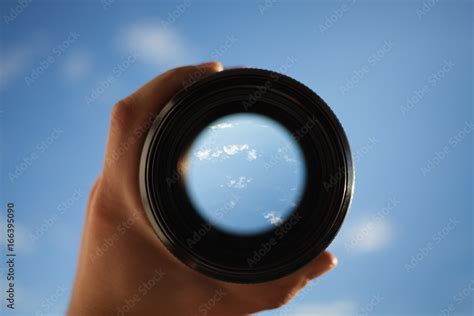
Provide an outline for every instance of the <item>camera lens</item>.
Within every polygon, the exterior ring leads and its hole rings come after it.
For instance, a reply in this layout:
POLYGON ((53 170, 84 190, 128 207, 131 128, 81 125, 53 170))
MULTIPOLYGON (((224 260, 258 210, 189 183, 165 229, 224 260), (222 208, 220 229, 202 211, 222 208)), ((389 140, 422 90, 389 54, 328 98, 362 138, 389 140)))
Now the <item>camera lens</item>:
POLYGON ((306 171, 305 161, 300 148, 287 129, 276 121, 261 115, 244 113, 228 115, 213 122, 202 131, 193 142, 188 152, 183 158, 186 164, 185 183, 191 201, 201 216, 212 225, 236 234, 253 234, 271 229, 287 219, 302 196, 306 171))
POLYGON ((220 72, 195 82, 174 96, 157 117, 146 138, 140 164, 140 187, 144 208, 157 235, 170 252, 190 267, 210 277, 232 282, 253 283, 268 281, 285 276, 300 268, 324 251, 339 231, 350 204, 354 184, 353 164, 347 139, 340 123, 325 102, 306 86, 282 74, 258 69, 234 69, 220 72))

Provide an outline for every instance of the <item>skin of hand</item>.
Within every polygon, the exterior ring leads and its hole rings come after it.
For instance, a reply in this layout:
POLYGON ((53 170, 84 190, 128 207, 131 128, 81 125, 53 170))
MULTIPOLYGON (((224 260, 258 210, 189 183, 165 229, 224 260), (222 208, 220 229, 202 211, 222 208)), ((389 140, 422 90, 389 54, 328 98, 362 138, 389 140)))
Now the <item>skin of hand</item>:
POLYGON ((67 315, 188 315, 192 316, 205 315, 244 315, 282 306, 298 293, 307 283, 333 268, 338 261, 331 253, 325 252, 304 267, 290 275, 270 282, 255 284, 233 284, 209 278, 184 265, 167 250, 155 234, 143 209, 138 182, 139 163, 143 144, 148 130, 157 114, 175 94, 191 82, 223 69, 219 62, 212 62, 194 66, 182 67, 170 70, 155 78, 113 107, 103 169, 90 191, 83 231, 78 266, 67 315))

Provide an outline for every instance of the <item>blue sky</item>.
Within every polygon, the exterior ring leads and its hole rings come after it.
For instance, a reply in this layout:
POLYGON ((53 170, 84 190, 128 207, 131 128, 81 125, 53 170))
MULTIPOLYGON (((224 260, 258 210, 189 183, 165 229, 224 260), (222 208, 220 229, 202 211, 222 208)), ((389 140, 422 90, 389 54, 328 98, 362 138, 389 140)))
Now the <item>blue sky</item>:
POLYGON ((186 186, 191 199, 204 218, 226 230, 242 234, 259 232, 273 228, 286 220, 300 200, 304 187, 306 167, 302 152, 290 133, 286 128, 273 120, 260 115, 246 113, 226 116, 212 123, 196 138, 185 158, 186 174, 186 186))
MULTIPOLYGON (((208 2, 186 1, 159 3, 148 1, 104 1, 79 2, 39 1, 27 2, 1 1, 0 119, 1 123, 1 203, 15 202, 18 222, 17 310, 13 315, 60 314, 65 309, 74 275, 85 205, 90 186, 102 166, 110 110, 113 104, 164 70, 179 65, 219 59, 227 66, 243 65, 285 72, 312 88, 330 105, 342 122, 352 145, 356 166, 356 187, 352 208, 340 234, 330 248, 339 258, 338 269, 317 281, 283 310, 266 312, 261 315, 447 315, 472 315, 473 275, 472 165, 473 99, 473 5, 471 1, 329 1, 305 2, 270 1, 208 2)), ((5 240, 2 232, 0 242, 3 254, 5 240)))

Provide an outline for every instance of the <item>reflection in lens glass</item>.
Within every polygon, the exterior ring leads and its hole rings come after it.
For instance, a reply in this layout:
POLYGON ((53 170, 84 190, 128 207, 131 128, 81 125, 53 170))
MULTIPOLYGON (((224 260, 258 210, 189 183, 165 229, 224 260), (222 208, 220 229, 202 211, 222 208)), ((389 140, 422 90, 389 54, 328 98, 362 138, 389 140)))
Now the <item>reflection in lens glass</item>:
POLYGON ((186 187, 191 200, 202 217, 213 225, 232 233, 243 234, 257 233, 278 226, 287 218, 298 203, 304 189, 304 182, 306 169, 303 155, 299 146, 287 129, 272 119, 260 115, 247 113, 229 115, 215 121, 202 131, 194 141, 185 158, 186 178, 186 187))

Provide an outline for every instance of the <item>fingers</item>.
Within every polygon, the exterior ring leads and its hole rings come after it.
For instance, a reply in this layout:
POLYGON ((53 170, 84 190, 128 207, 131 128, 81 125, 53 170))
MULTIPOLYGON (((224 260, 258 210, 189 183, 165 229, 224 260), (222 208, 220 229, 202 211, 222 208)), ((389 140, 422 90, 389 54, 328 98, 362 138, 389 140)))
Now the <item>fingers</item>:
MULTIPOLYGON (((306 266, 302 269, 301 273, 305 275, 307 279, 312 280, 320 276, 336 267, 338 262, 336 257, 330 252, 326 251, 311 262, 306 266)), ((296 272, 299 273, 301 272, 296 272)))
POLYGON ((113 108, 111 115, 111 123, 105 156, 104 177, 110 185, 115 185, 135 183, 138 176, 138 169, 141 150, 148 131, 158 113, 177 92, 197 80, 215 72, 221 71, 224 67, 218 62, 212 62, 194 66, 189 66, 172 69, 155 78, 143 86, 131 95, 117 103, 113 108))
POLYGON ((286 277, 273 281, 260 284, 250 285, 234 284, 228 285, 234 293, 239 293, 240 297, 236 297, 236 301, 242 304, 247 304, 251 313, 280 307, 290 301, 309 281, 314 279, 333 269, 337 264, 337 260, 335 256, 326 251, 299 270, 286 277))
POLYGON ((218 62, 210 62, 195 66, 187 66, 173 69, 155 78, 146 84, 137 91, 134 94, 136 101, 140 106, 140 113, 143 114, 152 113, 156 114, 171 98, 175 94, 181 89, 185 88, 193 82, 215 72, 222 71, 224 67, 218 62))
POLYGON ((331 253, 326 251, 299 270, 288 276, 278 280, 271 282, 267 285, 269 290, 271 288, 276 289, 265 303, 269 305, 272 308, 279 307, 287 303, 310 281, 332 270, 337 264, 337 258, 331 253))

